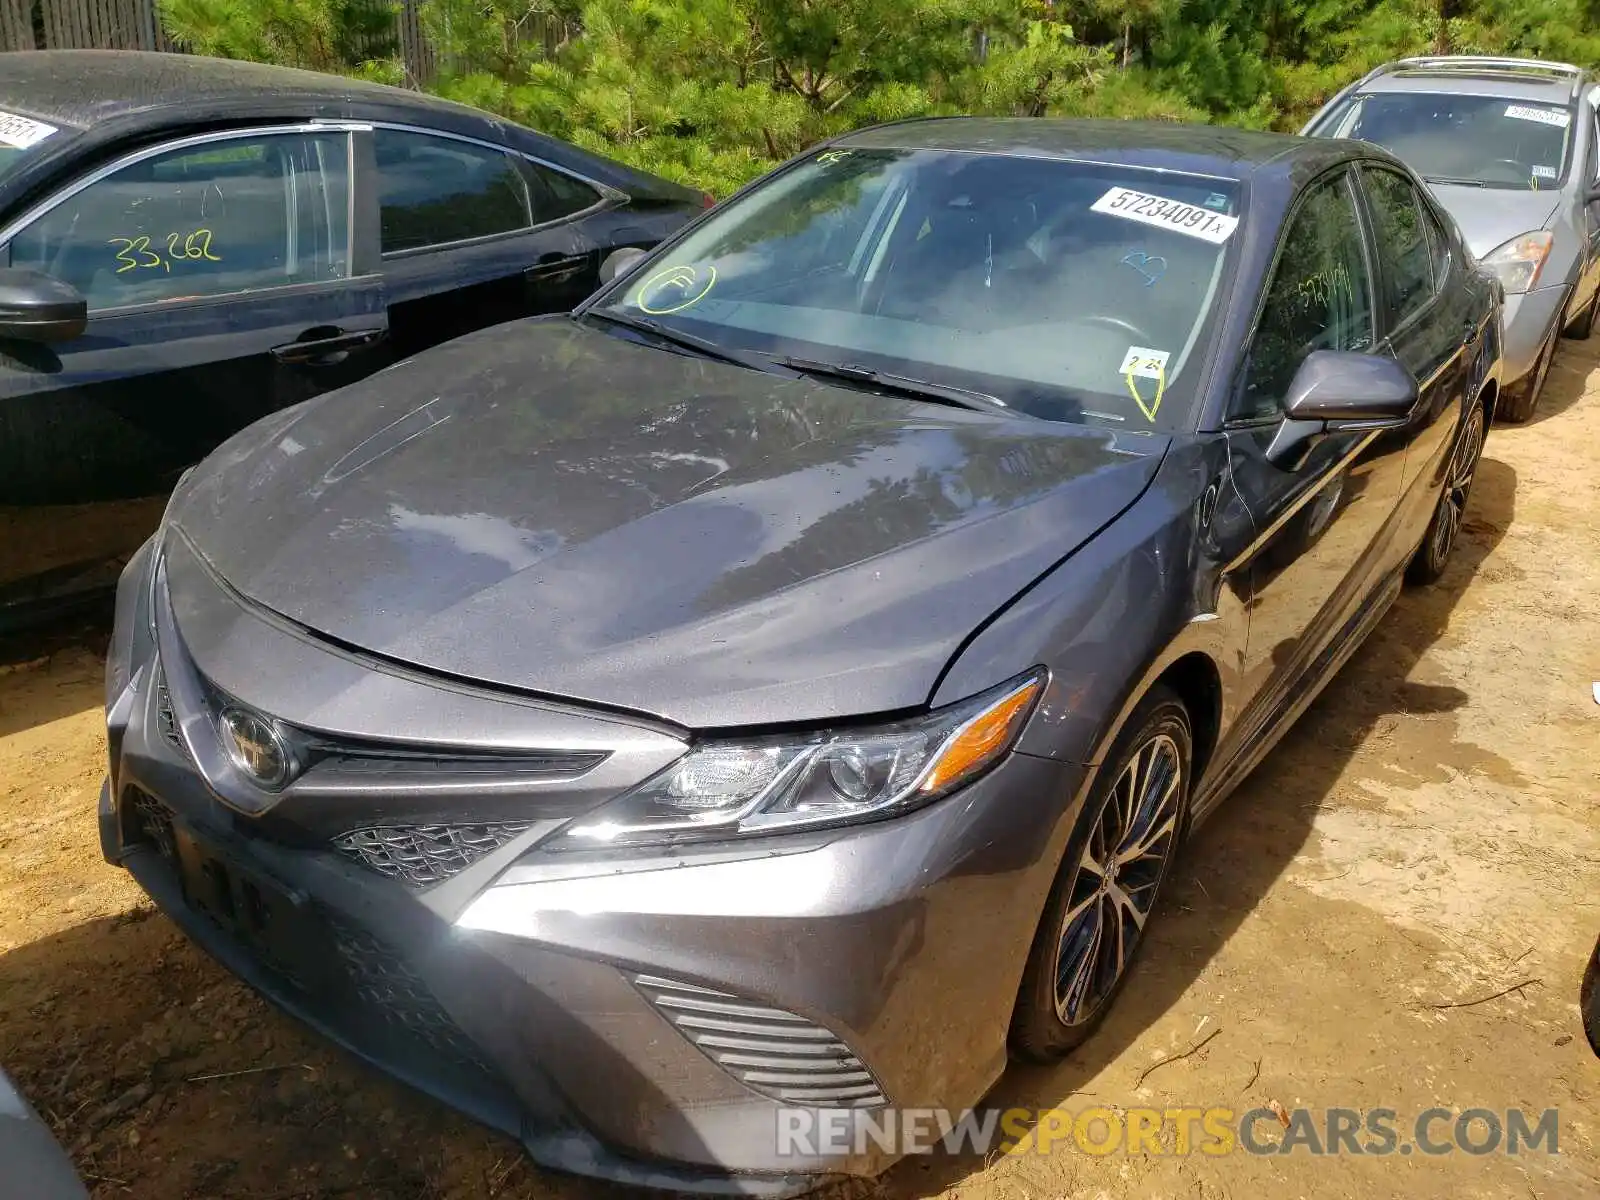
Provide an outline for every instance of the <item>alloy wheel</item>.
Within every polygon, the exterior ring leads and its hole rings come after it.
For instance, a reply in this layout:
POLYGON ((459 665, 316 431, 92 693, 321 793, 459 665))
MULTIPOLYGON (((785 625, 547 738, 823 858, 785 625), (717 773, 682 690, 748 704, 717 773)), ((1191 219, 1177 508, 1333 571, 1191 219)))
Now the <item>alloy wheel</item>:
POLYGON ((1443 565, 1451 550, 1464 520, 1465 510, 1484 442, 1484 423, 1481 409, 1474 406, 1468 417, 1468 424, 1451 464, 1437 519, 1434 524, 1432 555, 1436 564, 1443 565))
POLYGON ((1057 1015, 1065 1026, 1080 1025, 1091 1019, 1116 986, 1133 956, 1177 840, 1183 795, 1182 757, 1176 741, 1164 732, 1150 739, 1133 755, 1112 788, 1084 846, 1072 884, 1056 953, 1055 1000, 1057 1015))

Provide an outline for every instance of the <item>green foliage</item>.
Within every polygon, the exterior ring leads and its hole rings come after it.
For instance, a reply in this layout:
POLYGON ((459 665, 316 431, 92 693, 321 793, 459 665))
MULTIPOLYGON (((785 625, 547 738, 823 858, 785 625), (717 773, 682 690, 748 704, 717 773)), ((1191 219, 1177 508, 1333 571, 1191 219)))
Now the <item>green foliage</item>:
MULTIPOLYGON (((1380 62, 1407 54, 1450 51, 1525 54, 1600 65, 1600 0, 420 0, 421 19, 439 65, 431 89, 722 196, 769 167, 839 132, 872 123, 954 113, 1017 116, 1050 115, 1208 121, 1292 130, 1341 87, 1380 62)), ((168 33, 198 52, 340 71, 393 83, 407 82, 393 34, 398 0, 159 0, 168 33)))

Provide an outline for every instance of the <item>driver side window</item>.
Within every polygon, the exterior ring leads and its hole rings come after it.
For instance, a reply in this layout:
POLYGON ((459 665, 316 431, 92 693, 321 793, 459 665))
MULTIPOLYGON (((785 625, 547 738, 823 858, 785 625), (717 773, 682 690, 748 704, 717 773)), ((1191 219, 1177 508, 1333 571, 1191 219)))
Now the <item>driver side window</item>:
POLYGON ((1245 368, 1229 416, 1241 420, 1271 419, 1279 416, 1291 380, 1303 360, 1315 350, 1368 351, 1374 348, 1372 283, 1348 176, 1341 175, 1336 181, 1319 185, 1298 208, 1284 237, 1259 324, 1247 356, 1245 368))

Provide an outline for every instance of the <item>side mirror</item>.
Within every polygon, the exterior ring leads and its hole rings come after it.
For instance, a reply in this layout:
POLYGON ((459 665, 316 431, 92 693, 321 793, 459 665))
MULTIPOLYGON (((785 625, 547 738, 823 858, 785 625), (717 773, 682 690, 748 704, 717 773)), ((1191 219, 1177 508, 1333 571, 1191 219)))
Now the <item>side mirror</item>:
POLYGON ((87 321, 87 301, 74 287, 43 273, 28 268, 0 268, 0 337, 44 343, 72 340, 84 332, 87 321))
POLYGON ((647 251, 634 247, 624 247, 614 251, 605 258, 599 269, 599 280, 602 285, 610 283, 632 266, 636 261, 646 256, 647 251))
POLYGON ((1327 434, 1347 430, 1377 430, 1404 427, 1418 402, 1417 381, 1397 362, 1388 356, 1355 352, 1316 351, 1308 355, 1294 375, 1284 401, 1285 418, 1267 452, 1268 459, 1290 470, 1327 434))

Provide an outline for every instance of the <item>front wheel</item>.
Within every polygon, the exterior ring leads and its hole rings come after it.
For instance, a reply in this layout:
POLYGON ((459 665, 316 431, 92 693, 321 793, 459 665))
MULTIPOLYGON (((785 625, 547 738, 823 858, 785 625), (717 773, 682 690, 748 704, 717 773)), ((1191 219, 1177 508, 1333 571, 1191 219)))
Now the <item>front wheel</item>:
POLYGON ((1442 575, 1463 523, 1465 510, 1485 442, 1486 427, 1482 405, 1474 400, 1467 414, 1466 423, 1450 463, 1444 487, 1422 543, 1407 569, 1407 580, 1414 584, 1431 584, 1442 575))
POLYGON ((1173 692, 1159 686, 1145 697, 1107 757, 1082 812, 1035 936, 1013 1017, 1010 1042, 1016 1055, 1038 1062, 1054 1061, 1085 1040, 1103 1017, 1124 981, 1176 852, 1186 818, 1191 781, 1192 741, 1188 712, 1173 692))
POLYGON ((1545 384, 1558 340, 1557 333, 1553 331, 1544 343, 1534 367, 1525 378, 1503 395, 1497 414, 1510 423, 1523 423, 1530 419, 1536 407, 1545 384))

